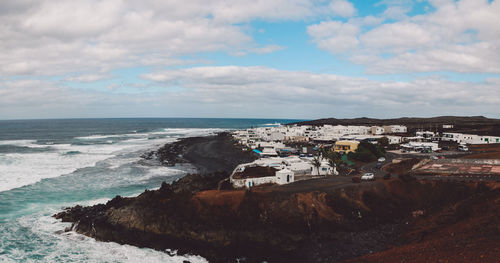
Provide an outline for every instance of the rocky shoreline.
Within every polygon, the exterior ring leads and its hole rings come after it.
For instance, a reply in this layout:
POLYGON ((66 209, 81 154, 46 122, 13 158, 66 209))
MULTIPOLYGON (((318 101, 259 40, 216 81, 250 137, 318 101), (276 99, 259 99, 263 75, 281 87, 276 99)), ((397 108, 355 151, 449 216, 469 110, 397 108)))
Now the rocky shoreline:
MULTIPOLYGON (((337 262, 350 259, 356 263, 358 257, 366 257, 360 262, 401 262, 397 248, 415 244, 425 243, 430 231, 436 231, 450 226, 458 228, 480 215, 487 219, 477 222, 492 235, 494 240, 498 240, 498 204, 491 201, 500 198, 498 185, 487 185, 480 183, 468 183, 390 179, 360 184, 337 183, 334 178, 294 183, 293 187, 277 188, 272 186, 255 188, 251 191, 235 189, 231 190, 220 190, 220 183, 236 163, 253 156, 236 149, 227 134, 216 136, 181 140, 178 144, 163 147, 154 154, 170 165, 175 160, 195 161, 194 165, 211 173, 204 175, 188 175, 171 184, 163 183, 159 190, 145 192, 134 198, 117 197, 107 203, 88 207, 74 206, 53 216, 65 222, 73 222, 71 230, 104 241, 110 241, 161 250, 174 249, 181 254, 195 254, 203 256, 211 262, 255 262, 337 262), (476 211, 474 204, 485 200, 492 206, 476 211), (369 256, 384 253, 379 261, 369 256), (214 165, 204 167, 204 163, 217 163, 222 169, 214 165), (180 154, 172 149, 181 150, 180 154), (386 251, 395 251, 392 255, 386 251)), ((470 231, 469 243, 480 244, 482 236, 473 236, 478 231, 470 231)), ((409 258, 405 262, 426 262, 414 254, 414 261, 409 258)), ((486 253, 482 259, 495 256, 493 249, 490 254, 486 253)))
POLYGON ((243 151, 237 147, 235 147, 235 143, 230 134, 226 132, 221 132, 216 135, 200 137, 191 137, 182 139, 176 142, 167 144, 155 151, 147 152, 142 157, 146 159, 157 159, 162 165, 173 166, 177 164, 188 163, 194 165, 200 174, 207 174, 217 172, 231 173, 234 168, 239 164, 244 163, 251 162, 257 158, 252 151, 243 151))

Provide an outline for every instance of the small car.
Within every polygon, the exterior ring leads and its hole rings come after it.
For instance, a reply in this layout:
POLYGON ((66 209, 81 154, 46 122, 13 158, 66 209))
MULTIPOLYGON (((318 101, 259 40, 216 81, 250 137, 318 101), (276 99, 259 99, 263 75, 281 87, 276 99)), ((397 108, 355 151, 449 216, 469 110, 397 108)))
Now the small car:
POLYGON ((468 147, 465 145, 458 145, 458 148, 457 146, 458 151, 469 151, 468 147))
POLYGON ((365 173, 361 178, 361 180, 367 181, 374 180, 375 180, 374 174, 372 173, 365 173))

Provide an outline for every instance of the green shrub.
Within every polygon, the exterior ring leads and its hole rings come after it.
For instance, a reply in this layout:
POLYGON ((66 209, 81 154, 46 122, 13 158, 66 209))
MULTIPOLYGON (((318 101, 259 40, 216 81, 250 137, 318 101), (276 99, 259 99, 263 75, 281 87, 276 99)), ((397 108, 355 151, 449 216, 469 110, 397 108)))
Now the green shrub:
POLYGON ((371 143, 367 141, 361 141, 359 145, 358 146, 357 150, 348 154, 349 159, 352 159, 364 162, 369 162, 374 161, 378 158, 384 156, 385 156, 385 150, 377 145, 371 143))

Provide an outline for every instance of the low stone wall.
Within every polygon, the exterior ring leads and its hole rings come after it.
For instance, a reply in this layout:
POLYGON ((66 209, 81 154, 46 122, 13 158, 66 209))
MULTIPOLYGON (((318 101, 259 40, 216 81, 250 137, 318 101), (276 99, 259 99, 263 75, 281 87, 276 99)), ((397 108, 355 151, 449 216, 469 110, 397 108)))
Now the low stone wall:
POLYGON ((232 183, 235 188, 246 187, 248 188, 251 187, 259 185, 272 183, 276 183, 276 176, 269 176, 267 177, 252 178, 238 179, 232 179, 232 183), (249 186, 249 183, 251 183, 251 186, 249 186))
POLYGON ((435 160, 435 162, 446 164, 447 163, 466 164, 485 164, 496 165, 500 165, 500 160, 498 159, 441 159, 439 160, 435 160))

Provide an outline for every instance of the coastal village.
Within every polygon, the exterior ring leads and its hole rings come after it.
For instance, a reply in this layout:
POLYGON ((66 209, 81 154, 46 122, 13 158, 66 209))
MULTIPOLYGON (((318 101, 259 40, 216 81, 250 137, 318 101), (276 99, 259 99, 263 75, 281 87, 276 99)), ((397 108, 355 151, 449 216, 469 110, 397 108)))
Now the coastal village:
MULTIPOLYGON (((355 153, 359 152, 362 146, 368 143, 378 148, 380 152, 386 152, 398 158, 391 159, 390 163, 397 163, 409 156, 421 158, 420 168, 430 167, 429 161, 440 162, 436 167, 446 167, 447 162, 458 163, 458 168, 451 165, 450 170, 463 169, 481 169, 482 167, 467 167, 467 164, 483 165, 485 161, 477 160, 473 162, 446 160, 446 156, 459 156, 468 153, 470 145, 493 144, 500 144, 500 137, 453 132, 453 124, 443 124, 441 128, 450 132, 440 132, 421 129, 413 132, 408 132, 408 128, 404 125, 366 126, 323 125, 319 126, 307 125, 278 125, 233 131, 233 136, 242 149, 248 151, 253 151, 259 158, 253 162, 238 165, 231 174, 230 181, 233 186, 237 188, 244 187, 249 188, 260 185, 273 184, 283 185, 297 181, 318 178, 326 176, 351 175, 364 172, 348 167, 359 159, 362 164, 371 160, 356 157, 355 153), (339 172, 342 165, 346 168, 344 173, 339 172)), ((385 165, 390 164, 384 154, 376 154, 376 168, 380 170, 385 165)), ((368 172, 361 175, 361 180, 375 180, 373 173, 368 172)), ((493 165, 491 171, 500 171, 500 163, 490 161, 485 164, 493 165)))
POLYGON ((305 123, 282 125, 277 124, 254 128, 219 132, 208 136, 188 137, 169 143, 143 156, 145 163, 196 169, 196 173, 183 175, 171 183, 163 182, 158 190, 147 190, 135 198, 117 196, 105 204, 84 207, 76 205, 53 216, 73 225, 67 229, 101 240, 112 240, 143 247, 182 249, 183 253, 198 253, 212 262, 234 262, 244 257, 250 262, 435 262, 445 258, 453 262, 494 262, 498 259, 499 229, 500 136, 500 125, 497 121, 478 117, 461 117, 459 121, 436 124, 452 117, 398 121, 390 120, 367 120, 391 125, 360 125, 366 118, 344 120, 357 125, 305 123))

